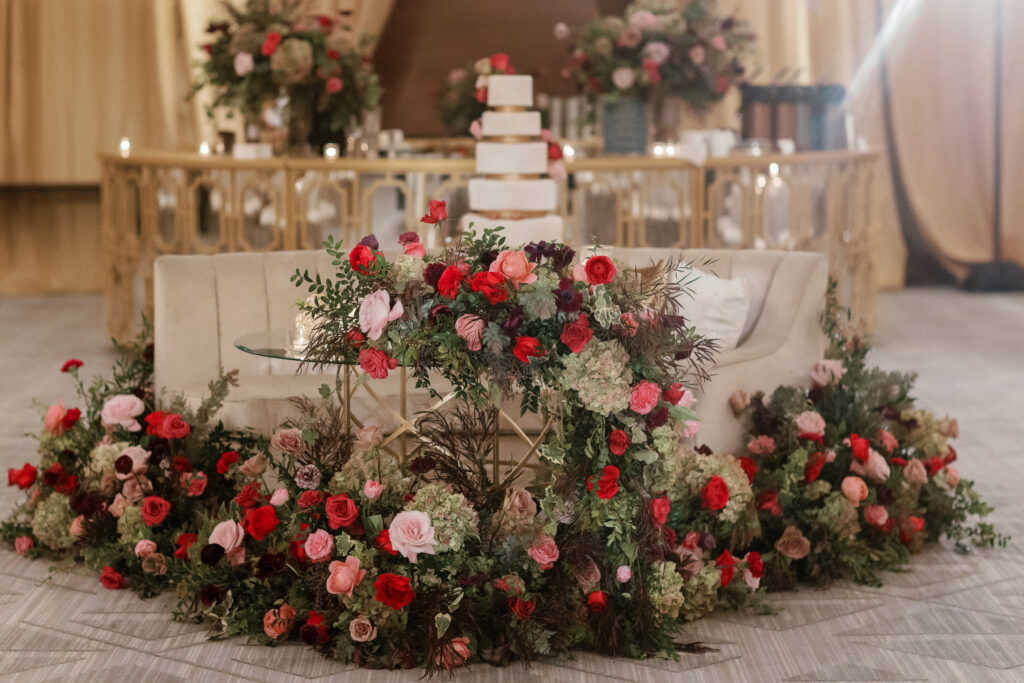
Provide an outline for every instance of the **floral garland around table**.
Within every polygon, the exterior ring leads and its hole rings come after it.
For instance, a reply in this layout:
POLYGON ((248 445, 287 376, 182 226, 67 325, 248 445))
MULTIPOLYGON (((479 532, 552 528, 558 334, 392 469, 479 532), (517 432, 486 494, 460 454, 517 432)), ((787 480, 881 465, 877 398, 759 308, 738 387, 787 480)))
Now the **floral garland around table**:
POLYGON ((194 93, 209 85, 217 94, 207 112, 212 116, 215 108, 227 107, 242 114, 248 122, 256 120, 263 129, 287 131, 289 144, 295 146, 310 143, 317 146, 329 141, 344 142, 344 132, 366 112, 378 107, 381 94, 379 80, 365 51, 371 38, 355 35, 343 14, 333 16, 300 14, 300 3, 291 1, 272 8, 266 0, 247 0, 242 10, 226 2, 227 21, 211 23, 207 30, 213 40, 203 46, 208 57, 202 64, 202 75, 194 87, 194 93))
MULTIPOLYGON (((232 378, 221 377, 197 413, 154 410, 149 359, 142 344, 131 348, 112 379, 81 388, 86 414, 56 404, 45 411, 40 464, 9 470, 9 483, 26 491, 27 499, 0 528, 0 536, 20 553, 91 566, 105 587, 151 593, 174 586, 179 597, 176 617, 206 623, 215 636, 242 635, 270 645, 296 638, 324 655, 373 667, 425 667, 429 673, 480 661, 498 664, 583 649, 634 657, 675 653, 684 624, 724 605, 767 609, 764 592, 844 576, 876 584, 879 571, 901 566, 927 542, 950 537, 958 546, 1006 544, 990 525, 970 520, 990 510, 952 465, 957 424, 916 407, 909 397, 912 376, 867 368, 864 343, 841 337, 832 306, 824 317, 832 342, 827 358, 811 368, 812 390, 782 387, 771 396, 735 394, 730 403, 752 428, 747 452, 736 457, 685 445, 699 431, 693 392, 713 358, 714 345, 686 324, 678 299, 694 275, 688 263, 641 275, 598 253, 575 265, 572 249, 555 242, 508 248, 499 230, 467 235, 430 257, 414 232, 401 235, 404 255, 388 261, 371 235, 348 251, 327 242, 339 273, 328 281, 297 272, 293 279, 314 295, 306 310, 318 322, 308 353, 312 363, 357 362, 370 382, 404 365, 424 388, 438 372, 463 400, 420 420, 423 446, 407 464, 390 455, 378 425, 348 434, 337 394, 325 384, 318 399, 301 399, 299 416, 265 440, 208 424, 232 378), (489 471, 495 404, 513 395, 554 422, 532 481, 489 471)), ((446 219, 444 202, 432 202, 425 223, 446 219)), ((64 367, 77 380, 78 360, 64 367)))

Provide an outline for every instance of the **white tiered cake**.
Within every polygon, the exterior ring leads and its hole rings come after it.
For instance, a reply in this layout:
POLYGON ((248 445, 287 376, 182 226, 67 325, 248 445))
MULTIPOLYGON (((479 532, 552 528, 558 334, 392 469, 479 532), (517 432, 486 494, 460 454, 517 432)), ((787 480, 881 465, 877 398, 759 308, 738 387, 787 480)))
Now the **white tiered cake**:
POLYGON ((536 111, 527 111, 533 104, 533 77, 522 75, 491 75, 488 80, 488 111, 483 114, 481 126, 483 140, 476 144, 476 172, 482 176, 470 180, 468 189, 470 210, 459 222, 465 230, 472 223, 476 231, 495 226, 504 226, 506 239, 512 245, 543 240, 563 240, 563 220, 552 213, 558 205, 558 189, 556 181, 546 177, 548 162, 547 143, 541 140, 541 114, 536 111))

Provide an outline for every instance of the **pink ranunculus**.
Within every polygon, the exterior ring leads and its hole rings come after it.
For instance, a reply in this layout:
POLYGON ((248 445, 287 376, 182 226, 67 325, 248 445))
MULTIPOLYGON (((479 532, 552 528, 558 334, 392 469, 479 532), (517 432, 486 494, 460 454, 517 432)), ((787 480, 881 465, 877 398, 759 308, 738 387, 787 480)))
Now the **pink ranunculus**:
POLYGON ((275 640, 288 633, 294 623, 296 614, 294 608, 285 603, 276 609, 271 609, 267 611, 264 617, 264 631, 267 636, 275 640))
POLYGON ((140 558, 143 558, 157 551, 157 546, 155 542, 149 539, 143 539, 138 542, 135 547, 134 550, 135 555, 140 558))
POLYGON ((727 46, 724 36, 719 34, 713 37, 711 41, 711 45, 718 50, 725 50, 727 46))
POLYGON ((61 399, 56 404, 49 406, 44 417, 44 429, 54 436, 60 436, 67 430, 63 423, 64 417, 68 413, 61 399))
POLYGON ((326 588, 329 593, 337 595, 343 594, 351 598, 355 587, 359 585, 366 575, 366 571, 360 568, 360 558, 349 555, 342 561, 335 561, 330 563, 329 568, 330 574, 326 583, 326 588))
POLYGON ((846 372, 841 360, 822 360, 815 363, 810 373, 811 379, 815 386, 821 388, 829 386, 838 383, 842 378, 846 372))
POLYGON ((661 397, 661 388, 655 383, 644 380, 636 384, 632 389, 629 403, 631 410, 641 415, 645 415, 651 412, 655 408, 661 397))
POLYGON ((270 504, 275 507, 279 507, 288 502, 290 495, 287 489, 283 488, 279 488, 273 492, 269 499, 270 504))
POLYGON ((650 10, 640 10, 633 13, 629 19, 629 24, 634 27, 641 29, 653 29, 659 25, 659 20, 650 10))
POLYGON ((543 535, 536 540, 527 550, 529 556, 537 562, 541 570, 547 570, 552 568, 559 557, 559 550, 554 538, 547 535, 543 535))
POLYGON ((696 65, 700 65, 704 63, 706 53, 705 48, 701 45, 696 45, 691 47, 688 53, 691 62, 696 65))
POLYGON ((867 498, 868 494, 868 488, 864 480, 859 477, 853 476, 846 476, 841 483, 841 488, 844 495, 854 507, 859 506, 860 502, 867 498))
POLYGON ((904 479, 910 483, 922 485, 927 483, 928 479, 928 473, 923 461, 917 458, 912 458, 904 469, 904 479))
POLYGON ((613 83, 619 90, 627 90, 635 84, 635 79, 636 75, 633 69, 626 67, 619 67, 614 70, 611 77, 613 83))
POLYGON ((385 290, 379 289, 365 297, 360 305, 359 316, 360 329, 372 340, 379 339, 388 323, 399 318, 405 313, 401 300, 397 300, 392 308, 390 301, 390 294, 385 290))
POLYGON ((956 488, 960 480, 960 476, 959 471, 955 468, 950 466, 946 466, 945 468, 947 485, 952 488, 956 488))
POLYGON ((428 515, 422 511, 406 510, 397 514, 389 527, 389 536, 392 548, 410 561, 415 563, 419 554, 434 554, 435 532, 428 515))
POLYGON ((145 471, 148 466, 148 462, 151 452, 146 450, 139 446, 129 446, 121 451, 120 456, 126 456, 130 458, 132 462, 132 467, 131 472, 127 473, 116 472, 116 477, 123 481, 145 471))
POLYGON ((775 441, 772 437, 765 435, 761 435, 747 443, 747 451, 752 455, 758 456, 769 455, 774 452, 776 446, 775 441))
POLYGON ((883 527, 888 520, 889 516, 887 509, 881 505, 866 505, 863 512, 865 521, 870 525, 879 528, 883 527))
POLYGON ((365 497, 372 500, 380 496, 384 488, 383 484, 374 480, 367 480, 364 485, 363 493, 365 497))
POLYGON ((253 71, 254 67, 254 61, 252 53, 247 52, 240 52, 234 57, 233 64, 235 72, 238 77, 244 77, 253 71))
POLYGON ((524 250, 505 250, 500 252, 495 260, 490 264, 489 271, 501 274, 518 288, 520 284, 531 284, 537 281, 537 275, 532 273, 538 264, 530 262, 524 250))
POLYGON ((616 573, 616 579, 621 583, 625 583, 631 580, 632 576, 632 572, 630 567, 626 565, 622 565, 617 568, 616 573))
POLYGON ((15 538, 14 544, 16 552, 20 555, 24 556, 27 551, 33 547, 34 543, 33 539, 28 536, 20 536, 15 538))
POLYGON ((869 454, 867 462, 862 463, 855 459, 851 463, 851 471, 857 474, 865 477, 876 483, 882 483, 886 481, 890 474, 890 468, 886 459, 873 449, 869 449, 869 454))
POLYGON ((471 351, 480 351, 482 347, 481 343, 486 324, 480 317, 472 314, 464 314, 457 319, 455 325, 456 333, 467 342, 467 348, 471 351))
POLYGON ((334 537, 327 530, 319 529, 307 537, 304 543, 304 549, 309 560, 314 563, 321 563, 329 561, 331 556, 334 545, 334 537))
POLYGON ((794 421, 797 428, 801 434, 811 434, 819 436, 823 436, 825 431, 826 425, 824 418, 815 411, 805 411, 796 416, 794 421))
POLYGON ((232 520, 227 520, 216 525, 211 532, 208 543, 221 545, 225 550, 227 554, 240 547, 244 539, 245 533, 243 526, 239 523, 232 520))
POLYGON ((644 48, 644 56, 652 60, 655 64, 662 65, 670 54, 671 49, 665 42, 655 41, 647 44, 644 48))
POLYGON ((477 140, 481 140, 483 136, 482 129, 482 125, 480 119, 475 119, 471 122, 469 130, 472 137, 477 140))
POLYGON ((271 447, 277 450, 290 455, 301 455, 305 450, 306 445, 303 439, 301 430, 294 428, 283 428, 276 431, 272 436, 270 440, 271 447))
POLYGON ((109 397, 104 403, 101 413, 101 421, 104 426, 119 426, 131 432, 140 431, 141 426, 136 418, 145 411, 145 404, 141 399, 131 394, 120 394, 109 397))
POLYGON ((888 430, 882 429, 878 431, 877 439, 882 448, 890 454, 892 454, 899 446, 898 440, 888 430))

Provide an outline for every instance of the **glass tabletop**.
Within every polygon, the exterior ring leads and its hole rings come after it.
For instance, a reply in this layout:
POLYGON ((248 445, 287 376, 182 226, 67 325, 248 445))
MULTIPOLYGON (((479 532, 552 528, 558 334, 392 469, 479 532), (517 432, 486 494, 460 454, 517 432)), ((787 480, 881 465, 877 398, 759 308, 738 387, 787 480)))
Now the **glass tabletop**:
POLYGON ((304 348, 292 348, 290 338, 294 333, 293 328, 279 328, 252 332, 238 337, 234 342, 234 346, 243 352, 271 358, 299 361, 306 360, 304 348))

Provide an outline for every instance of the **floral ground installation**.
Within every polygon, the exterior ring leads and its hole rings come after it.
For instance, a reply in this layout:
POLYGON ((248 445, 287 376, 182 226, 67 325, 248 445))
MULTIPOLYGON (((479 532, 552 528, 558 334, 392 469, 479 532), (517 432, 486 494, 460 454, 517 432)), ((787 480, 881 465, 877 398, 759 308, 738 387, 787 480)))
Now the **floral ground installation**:
MULTIPOLYGON (((146 595, 173 588, 179 597, 176 618, 207 623, 214 636, 243 635, 269 645, 297 639, 327 656, 375 667, 425 667, 429 673, 478 661, 500 664, 583 648, 630 657, 674 654, 685 623, 720 607, 770 608, 764 592, 844 576, 875 584, 880 570, 898 567, 926 543, 948 537, 960 548, 1006 542, 988 525, 971 520, 989 510, 954 469, 956 423, 917 408, 909 397, 912 376, 867 368, 865 344, 841 336, 833 307, 828 308, 829 356, 811 368, 812 390, 783 386, 770 397, 734 395, 733 406, 752 431, 747 452, 734 456, 685 445, 699 430, 692 389, 705 377, 715 346, 686 324, 679 300, 692 273, 686 263, 640 274, 597 254, 576 265, 568 246, 542 243, 509 250, 499 231, 486 231, 428 257, 415 234, 402 235, 405 255, 388 262, 371 236, 347 252, 330 243, 338 277, 320 281, 298 272, 294 279, 312 291, 307 310, 319 323, 309 354, 316 362, 357 361, 368 378, 385 378, 400 362, 426 387, 432 371, 443 375, 463 400, 421 422, 426 444, 404 463, 384 449, 378 426, 347 433, 336 392, 325 384, 320 398, 297 401, 298 417, 266 439, 209 424, 232 379, 229 375, 211 383, 211 398, 191 414, 179 400, 157 411, 152 390, 151 351, 141 344, 127 348, 111 379, 78 386, 85 413, 56 404, 45 409, 39 465, 9 470, 9 483, 25 490, 28 498, 0 528, 3 538, 24 555, 89 567, 111 590, 127 587, 146 595), (510 394, 521 396, 523 411, 541 411, 556 421, 534 477, 494 477, 489 465, 495 401, 510 394)), ((446 207, 436 202, 424 221, 442 221, 446 207)), ((63 368, 77 380, 77 360, 63 368)))

